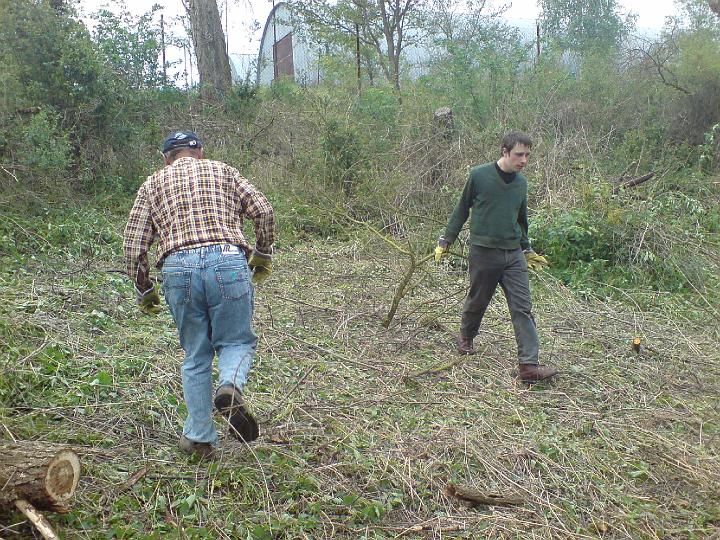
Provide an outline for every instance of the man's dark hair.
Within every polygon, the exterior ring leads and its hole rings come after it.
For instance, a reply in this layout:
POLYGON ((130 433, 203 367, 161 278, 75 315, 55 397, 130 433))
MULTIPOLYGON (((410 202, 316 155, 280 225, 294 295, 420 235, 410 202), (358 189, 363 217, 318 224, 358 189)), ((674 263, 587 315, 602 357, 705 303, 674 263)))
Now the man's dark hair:
POLYGON ((502 141, 501 150, 501 156, 503 150, 511 151, 516 145, 520 144, 524 145, 528 147, 532 147, 532 141, 530 137, 526 133, 519 131, 511 131, 504 136, 502 141))

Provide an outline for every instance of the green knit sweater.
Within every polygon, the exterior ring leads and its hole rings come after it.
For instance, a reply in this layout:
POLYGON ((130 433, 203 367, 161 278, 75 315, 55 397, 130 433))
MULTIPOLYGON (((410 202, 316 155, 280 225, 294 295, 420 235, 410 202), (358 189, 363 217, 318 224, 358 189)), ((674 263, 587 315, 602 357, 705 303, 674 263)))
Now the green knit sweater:
POLYGON ((454 242, 472 210, 470 229, 470 244, 484 247, 508 249, 531 249, 528 238, 527 179, 519 172, 511 182, 505 183, 496 170, 493 162, 472 168, 462 194, 449 220, 444 236, 445 240, 450 243, 454 242))

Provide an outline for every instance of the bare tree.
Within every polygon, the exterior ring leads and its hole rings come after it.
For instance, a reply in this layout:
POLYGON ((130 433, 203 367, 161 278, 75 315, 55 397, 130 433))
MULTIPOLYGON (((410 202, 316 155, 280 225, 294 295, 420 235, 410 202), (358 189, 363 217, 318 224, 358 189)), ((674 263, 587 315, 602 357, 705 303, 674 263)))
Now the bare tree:
POLYGON ((353 46, 350 37, 356 35, 356 24, 359 29, 359 38, 363 45, 368 46, 375 52, 376 59, 387 81, 393 85, 396 90, 400 90, 401 59, 404 48, 417 42, 419 35, 408 32, 409 28, 419 28, 427 0, 341 0, 337 2, 326 0, 293 0, 291 5, 301 15, 317 37, 326 42, 331 42, 348 47, 353 46))
POLYGON ((230 90, 232 82, 230 66, 220 16, 217 5, 216 0, 183 0, 190 21, 192 38, 196 56, 201 89, 206 97, 221 95, 230 90))
POLYGON ((406 24, 413 9, 417 8, 422 0, 381 0, 377 1, 369 0, 353 0, 361 14, 367 41, 371 44, 378 54, 381 66, 388 81, 392 83, 396 90, 400 92, 400 60, 403 49, 407 43, 406 34, 406 24), (380 25, 372 24, 373 21, 381 21, 380 25))
POLYGON ((629 53, 631 57, 639 58, 638 66, 645 70, 656 72, 662 83, 686 95, 691 95, 692 92, 682 85, 678 77, 673 68, 673 64, 676 60, 680 53, 676 35, 677 27, 671 27, 666 32, 663 39, 651 42, 645 47, 637 47, 629 49, 629 53))

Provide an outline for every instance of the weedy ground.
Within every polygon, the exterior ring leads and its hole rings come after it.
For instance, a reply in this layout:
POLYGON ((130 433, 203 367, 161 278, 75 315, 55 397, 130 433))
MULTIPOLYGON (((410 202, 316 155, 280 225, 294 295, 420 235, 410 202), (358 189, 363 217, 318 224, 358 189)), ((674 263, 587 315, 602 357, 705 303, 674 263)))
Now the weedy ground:
MULTIPOLYGON (((459 360, 452 347, 467 280, 461 264, 428 265, 419 271, 388 330, 381 325, 407 261, 364 231, 350 232, 346 240, 311 239, 279 247, 273 277, 256 291, 255 318, 260 347, 245 399, 261 422, 261 439, 247 446, 229 438, 221 424, 220 460, 208 464, 180 454, 176 447, 185 413, 180 378, 182 355, 168 311, 155 318, 138 313, 131 286, 122 274, 121 237, 127 206, 99 200, 82 205, 3 197, 0 211, 0 440, 37 440, 72 446, 80 454, 84 471, 69 515, 47 515, 61 538, 406 538, 720 538, 720 359, 718 313, 695 297, 632 290, 604 299, 593 288, 569 290, 547 273, 531 275, 535 309, 545 359, 563 370, 556 382, 528 387, 513 380, 515 345, 502 295, 496 295, 477 342, 480 354, 459 360), (523 501, 515 507, 469 507, 443 493, 448 481, 523 501), (639 355, 630 349, 633 337, 643 339, 639 355)), ((33 538, 33 529, 20 515, 0 518, 0 538, 33 538)))

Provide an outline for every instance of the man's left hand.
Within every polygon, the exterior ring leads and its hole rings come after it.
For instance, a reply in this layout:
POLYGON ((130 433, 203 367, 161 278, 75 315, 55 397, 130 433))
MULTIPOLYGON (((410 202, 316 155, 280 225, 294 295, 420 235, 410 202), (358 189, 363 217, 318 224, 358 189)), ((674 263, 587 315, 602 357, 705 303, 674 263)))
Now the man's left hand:
POLYGON ((147 315, 158 315, 162 310, 160 303, 160 298, 155 286, 153 287, 140 296, 138 300, 138 304, 141 311, 147 315))
POLYGON ((532 250, 527 250, 524 254, 529 268, 535 271, 540 271, 544 269, 544 267, 549 266, 548 260, 544 257, 536 253, 532 250))
POLYGON ((248 261, 248 265, 252 273, 252 281, 254 285, 259 285, 266 281, 272 272, 272 256, 258 251, 254 249, 248 261))

